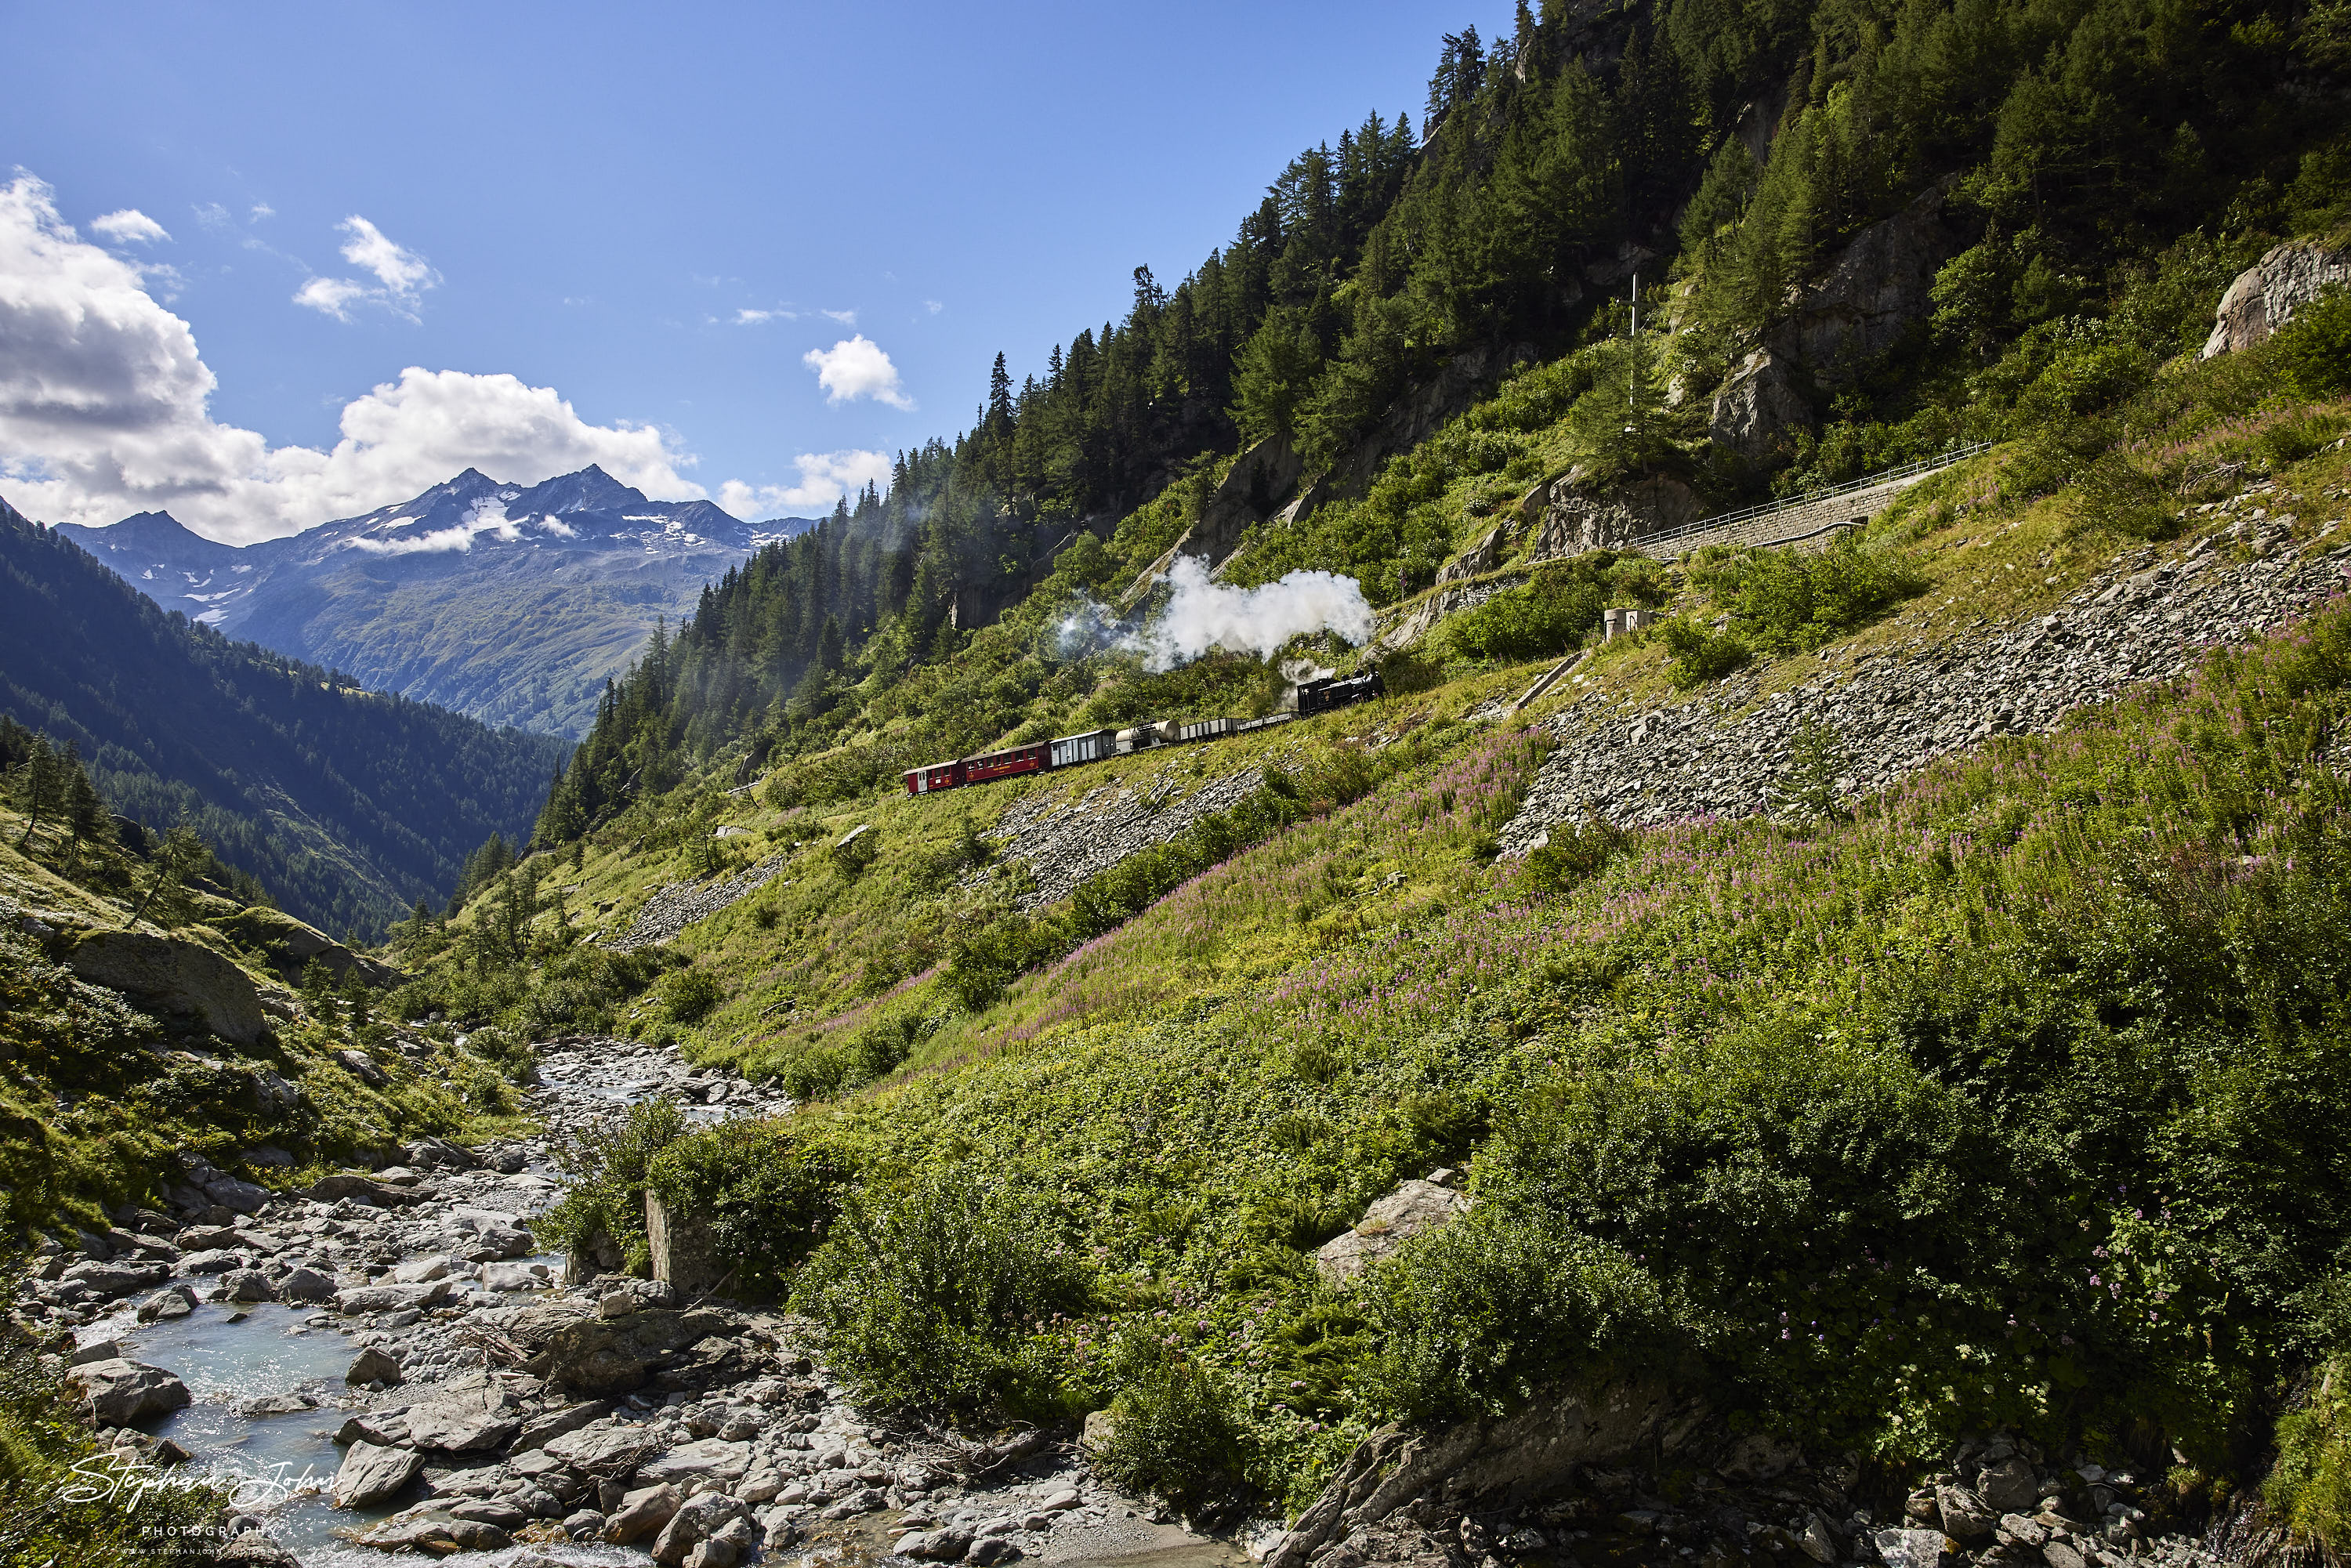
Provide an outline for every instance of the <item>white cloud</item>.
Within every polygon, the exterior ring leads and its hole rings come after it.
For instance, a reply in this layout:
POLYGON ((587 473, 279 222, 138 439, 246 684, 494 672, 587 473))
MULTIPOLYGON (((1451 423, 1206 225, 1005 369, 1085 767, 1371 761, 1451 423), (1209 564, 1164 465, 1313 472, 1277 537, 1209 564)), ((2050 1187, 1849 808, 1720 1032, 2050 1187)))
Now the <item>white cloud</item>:
POLYGON ((91 220, 90 226, 97 233, 120 244, 134 243, 148 244, 170 240, 171 236, 160 223, 135 209, 123 209, 91 220))
POLYGON ((350 320, 349 307, 355 302, 368 298, 373 291, 353 280, 314 276, 306 281, 293 297, 295 302, 342 320, 350 320))
POLYGON ((419 553, 469 553, 474 538, 486 531, 503 542, 514 542, 519 538, 519 525, 507 517, 502 505, 492 498, 477 501, 463 523, 406 538, 381 540, 358 537, 346 541, 348 547, 385 557, 419 553))
POLYGON ((257 222, 276 216, 275 209, 266 203, 257 203, 249 209, 249 219, 257 222))
POLYGON ((551 388, 528 386, 514 376, 410 368, 344 406, 334 447, 270 446, 261 434, 214 422, 207 406, 217 382, 200 356, 190 327, 151 297, 140 267, 83 240, 59 217, 50 188, 28 174, 0 186, 0 485, 20 510, 47 521, 104 525, 138 510, 164 509, 205 535, 237 543, 275 537, 408 498, 472 465, 507 483, 529 484, 593 464, 657 499, 696 499, 706 493, 680 473, 693 463, 654 425, 591 425, 551 388))
POLYGON ((857 312, 853 308, 845 310, 820 309, 819 314, 838 323, 854 328, 857 320, 857 312))
POLYGON ((899 372, 881 347, 859 334, 827 350, 811 350, 802 356, 803 363, 816 371, 820 386, 828 392, 828 402, 836 404, 866 396, 903 411, 912 411, 916 405, 903 389, 899 372))
POLYGON ((366 218, 353 214, 340 225, 350 237, 341 250, 346 261, 375 274, 385 289, 392 294, 410 298, 438 283, 438 277, 421 256, 392 242, 366 218))
POLYGON ((925 299, 924 304, 929 314, 935 315, 942 312, 944 308, 943 302, 934 299, 925 299))
POLYGON ((877 451, 846 450, 825 454, 802 454, 794 460, 801 476, 795 485, 754 486, 731 479, 721 486, 716 500, 723 511, 749 522, 787 513, 802 515, 828 510, 843 496, 860 491, 870 483, 886 491, 893 473, 890 455, 877 451))
POLYGON ((776 320, 789 321, 799 319, 799 312, 784 309, 764 309, 743 308, 737 311, 736 324, 745 326, 758 325, 776 320))
POLYGON ((349 236, 340 250, 346 262, 375 276, 375 287, 351 279, 312 277, 294 295, 293 301, 343 321, 352 320, 351 307, 360 304, 379 306, 413 320, 418 318, 423 292, 438 285, 441 277, 421 256, 395 243, 362 215, 351 214, 338 226, 349 236))

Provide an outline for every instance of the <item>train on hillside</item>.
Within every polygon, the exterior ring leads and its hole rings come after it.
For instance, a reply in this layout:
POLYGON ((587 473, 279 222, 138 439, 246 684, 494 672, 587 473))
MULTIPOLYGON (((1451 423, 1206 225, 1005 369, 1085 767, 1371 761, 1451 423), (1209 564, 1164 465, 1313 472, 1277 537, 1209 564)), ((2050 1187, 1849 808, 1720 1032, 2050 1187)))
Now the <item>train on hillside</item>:
POLYGON ((1386 695, 1380 673, 1375 669, 1346 678, 1328 677, 1298 684, 1293 706, 1257 719, 1216 718, 1182 723, 1173 720, 1149 722, 1117 730, 1101 729, 1048 740, 1042 740, 907 770, 903 777, 910 796, 977 785, 1008 777, 1058 770, 1160 747, 1207 741, 1315 716, 1386 695))

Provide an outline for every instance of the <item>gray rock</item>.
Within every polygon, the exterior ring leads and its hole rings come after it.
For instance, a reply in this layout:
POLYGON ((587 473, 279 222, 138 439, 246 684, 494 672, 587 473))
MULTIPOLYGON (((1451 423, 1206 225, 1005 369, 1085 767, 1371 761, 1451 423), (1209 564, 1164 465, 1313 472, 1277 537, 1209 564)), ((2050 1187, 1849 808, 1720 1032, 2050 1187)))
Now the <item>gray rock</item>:
POLYGON ((105 930, 84 934, 65 955, 64 965, 82 980, 121 992, 141 1007, 161 1014, 194 1018, 224 1040, 246 1047, 260 1045, 268 1025, 259 995, 251 978, 233 962, 198 943, 132 931, 105 930))
POLYGON ((674 1486, 666 1483, 640 1488, 626 1493, 603 1525, 603 1538, 610 1542, 625 1544, 649 1541, 659 1535, 677 1512, 684 1500, 682 1491, 674 1486))
POLYGON ((964 1562, 984 1568, 1013 1561, 1020 1557, 1022 1552, 1017 1544, 999 1536, 977 1539, 965 1555, 964 1562))
POLYGON ((268 1302, 277 1299, 277 1292, 266 1275, 255 1269, 241 1269, 228 1272, 223 1278, 214 1299, 239 1302, 268 1302))
POLYGON ((127 1427, 147 1417, 162 1415, 187 1406, 192 1401, 188 1389, 174 1374, 159 1367, 119 1358, 90 1363, 69 1369, 68 1377, 80 1390, 93 1418, 101 1426, 127 1427))
POLYGON ((592 1424, 544 1443, 544 1451, 577 1469, 614 1482, 633 1475, 652 1443, 640 1427, 592 1424))
POLYGON ((1936 1495, 1944 1532, 1963 1542, 1980 1542, 1991 1536, 1998 1523, 1999 1515, 1989 1508, 1971 1490, 1945 1486, 1937 1488, 1936 1495))
POLYGON ((101 1298, 112 1301, 139 1290, 151 1288, 170 1278, 171 1270, 163 1264, 145 1261, 109 1261, 85 1260, 67 1267, 62 1273, 63 1281, 83 1284, 101 1298))
POLYGON ((371 1285, 343 1290, 335 1298, 336 1310, 346 1315, 377 1312, 391 1312, 411 1308, 420 1310, 440 1304, 453 1293, 453 1286, 446 1280, 423 1283, 371 1285))
POLYGON ((894 1554, 917 1560, 951 1563, 962 1561, 973 1544, 975 1537, 970 1530, 952 1525, 926 1531, 918 1531, 901 1538, 893 1547, 894 1554))
POLYGON ((384 1447, 363 1441, 352 1444, 339 1469, 333 1486, 334 1506, 340 1508, 365 1508, 388 1500, 406 1487, 423 1468, 423 1456, 413 1448, 384 1447))
POLYGON ((139 1321, 148 1322, 174 1319, 189 1315, 196 1305, 195 1291, 185 1283, 175 1283, 154 1294, 141 1303, 137 1311, 139 1321))
POLYGON ((180 1272, 196 1276, 225 1272, 239 1266, 244 1256, 236 1251, 225 1249, 204 1249, 183 1254, 179 1262, 180 1272))
POLYGON ((307 1266, 297 1268, 277 1283, 277 1293, 282 1300, 291 1302, 320 1302, 332 1300, 338 1292, 333 1281, 315 1269, 307 1266))
POLYGON ((1947 1539, 1940 1531, 1907 1529, 1888 1529, 1876 1531, 1874 1540, 1886 1568, 1940 1568, 1946 1558, 1947 1539))
POLYGON ((684 1480, 695 1476, 723 1482, 737 1481, 748 1471, 750 1445, 712 1437, 694 1441, 671 1449, 643 1462, 639 1469, 640 1479, 649 1483, 684 1480))
POLYGON ((517 1447, 524 1449, 540 1448, 554 1439, 574 1432, 608 1415, 611 1408, 611 1402, 599 1400, 579 1403, 544 1413, 527 1420, 517 1440, 517 1447))
POLYGON ((2041 1549, 2043 1558, 2050 1568, 2087 1568, 2085 1557, 2076 1545, 2070 1542, 2053 1539, 2044 1543, 2041 1549))
POLYGON ((376 1383, 390 1386, 402 1383, 402 1372, 400 1361, 388 1351, 381 1347, 371 1346, 361 1351, 345 1375, 345 1381, 352 1385, 376 1383))
POLYGON ((655 1364, 678 1350, 709 1337, 731 1337, 737 1325, 730 1314, 710 1309, 655 1309, 620 1318, 581 1319, 564 1325, 550 1335, 544 1349, 528 1365, 532 1374, 577 1394, 605 1396, 628 1393, 643 1385, 655 1364))
POLYGON ((272 1537, 258 1530, 247 1530, 221 1546, 214 1559, 216 1568, 302 1568, 298 1558, 272 1537))
POLYGON ((406 1406, 359 1413, 347 1417, 335 1436, 335 1442, 344 1445, 363 1442, 382 1446, 409 1446, 405 1417, 406 1406))
POLYGON ((67 1358, 68 1367, 73 1367, 121 1358, 121 1347, 116 1340, 107 1339, 93 1342, 78 1346, 67 1358))
POLYGON ((1731 373, 1711 401, 1708 438, 1756 466, 1772 466, 1786 456, 1797 434, 1809 431, 1816 424, 1813 411, 1794 383, 1784 363, 1767 347, 1752 350, 1731 373))
POLYGON ((1819 280, 1806 287, 1794 311, 1766 336, 1772 350, 1803 365, 1820 384, 1834 391, 1851 384, 1932 308, 1931 289, 1938 269, 1957 250, 1956 236, 1940 219, 1946 188, 1940 183, 1920 195, 1900 213, 1862 230, 1844 249, 1819 280))
POLYGON ((549 1282, 542 1275, 534 1273, 528 1265, 510 1262, 492 1262, 484 1265, 481 1279, 482 1287, 491 1291, 507 1292, 544 1289, 549 1282))
POLYGON ((1985 1505, 1998 1513, 2016 1513, 2031 1511, 2037 1505, 2039 1495, 2038 1479, 2032 1466, 2021 1457, 2012 1455, 1979 1471, 1975 1490, 1985 1505))
POLYGON ((1374 1261, 1392 1253, 1407 1237, 1447 1224, 1468 1206, 1462 1193, 1422 1180, 1407 1180, 1388 1195, 1374 1202, 1355 1228, 1319 1248, 1315 1255, 1317 1266, 1325 1278, 1339 1281, 1353 1279, 1374 1261))
POLYGON ((412 1406, 407 1413, 408 1438, 417 1448, 434 1448, 452 1452, 473 1452, 503 1448, 517 1435, 521 1426, 513 1400, 494 1385, 446 1392, 425 1403, 412 1406))
POLYGON ((2289 322, 2295 311, 2327 288, 2351 280, 2351 247, 2330 252, 2308 243, 2291 243, 2274 247, 2254 267, 2239 275, 2224 293, 2217 309, 2214 327, 2199 356, 2203 359, 2255 346, 2289 322))

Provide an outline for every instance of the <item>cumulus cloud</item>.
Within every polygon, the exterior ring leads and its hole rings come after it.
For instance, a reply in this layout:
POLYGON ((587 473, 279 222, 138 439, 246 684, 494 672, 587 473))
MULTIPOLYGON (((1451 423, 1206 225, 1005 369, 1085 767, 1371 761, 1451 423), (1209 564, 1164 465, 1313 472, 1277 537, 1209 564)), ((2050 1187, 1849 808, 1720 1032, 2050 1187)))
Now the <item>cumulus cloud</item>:
POLYGON ((794 485, 755 486, 731 479, 720 486, 716 504, 741 520, 752 521, 787 513, 804 515, 830 509, 839 498, 863 489, 869 483, 886 491, 892 476, 892 460, 886 453, 865 450, 846 450, 825 454, 801 454, 795 460, 800 477, 794 485))
POLYGON ((160 223, 137 210, 125 208, 91 220, 90 227, 99 234, 119 244, 168 242, 172 237, 160 223))
POLYGON ((904 391, 899 373, 884 350, 860 333, 826 350, 811 350, 802 356, 803 363, 814 370, 830 402, 837 404, 865 396, 903 411, 912 411, 916 404, 904 391))
POLYGON ((528 386, 514 376, 409 368, 345 406, 333 448, 269 445, 263 434, 214 421, 207 405, 216 384, 187 324, 152 298, 141 267, 83 239, 59 216, 50 187, 28 174, 0 186, 0 484, 18 508, 45 521, 105 525, 137 510, 165 509, 203 534, 236 543, 274 537, 405 499, 472 465, 507 483, 528 484, 593 464, 657 499, 692 499, 706 494, 680 473, 693 463, 654 425, 590 424, 552 388, 528 386))
POLYGON ((340 250, 346 262, 374 276, 378 282, 371 286, 353 279, 311 277, 293 296, 294 302, 341 320, 352 320, 352 306, 362 304, 381 307, 413 320, 418 317, 423 292, 438 285, 441 277, 421 256, 395 243, 365 217, 353 214, 338 226, 348 236, 340 250))

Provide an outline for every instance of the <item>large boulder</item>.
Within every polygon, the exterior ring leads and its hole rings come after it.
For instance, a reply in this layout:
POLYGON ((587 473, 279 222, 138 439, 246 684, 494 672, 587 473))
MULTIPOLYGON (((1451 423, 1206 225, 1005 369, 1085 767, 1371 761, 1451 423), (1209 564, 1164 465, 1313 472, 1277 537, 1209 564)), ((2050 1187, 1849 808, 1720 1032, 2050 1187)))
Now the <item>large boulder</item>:
POLYGON ((714 1437, 693 1441, 670 1449, 641 1464, 638 1473, 641 1479, 649 1483, 680 1481, 697 1477, 722 1483, 740 1480, 749 1468, 750 1446, 744 1442, 730 1442, 714 1437))
POLYGON ((2231 282, 2218 306, 2214 327, 2199 357, 2207 358, 2255 346, 2289 322, 2295 311, 2329 287, 2351 282, 2351 247, 2330 251, 2306 243, 2278 246, 2231 282))
POLYGON ((70 1368, 68 1377, 78 1386, 92 1417, 100 1426, 123 1427, 187 1406, 192 1398, 183 1383, 169 1370, 117 1357, 70 1368))
POLYGON ((1812 429, 1815 421, 1811 408, 1795 385, 1785 364, 1765 347, 1748 354, 1714 396, 1709 421, 1709 438, 1753 465, 1767 466, 1786 455, 1796 434, 1812 429))
POLYGON ((559 1384, 575 1395, 612 1396, 635 1391, 673 1354, 707 1337, 730 1335, 738 1325, 730 1314, 714 1310, 656 1309, 617 1317, 576 1320, 555 1331, 527 1369, 550 1384, 559 1384))
POLYGON ((84 934, 65 955, 64 963, 81 980, 119 991, 146 1009, 161 1014, 197 1019, 223 1039, 243 1047, 261 1044, 268 1023, 252 978, 227 958, 194 942, 134 931, 101 930, 84 934))
POLYGON ((355 952, 312 926, 280 911, 256 906, 232 916, 212 921, 213 926, 243 946, 264 954, 281 977, 298 985, 309 962, 315 957, 340 985, 355 965, 367 984, 390 988, 408 977, 390 966, 355 952))
POLYGON ((86 1260, 68 1266, 61 1276, 64 1281, 83 1283, 103 1298, 111 1300, 163 1283, 170 1276, 170 1268, 159 1262, 132 1261, 110 1262, 86 1260))
POLYGON ((388 1207, 407 1206, 426 1201, 426 1193, 401 1187, 360 1173, 340 1171, 320 1178, 304 1190, 313 1199, 330 1203, 345 1198, 359 1198, 377 1207, 388 1207))
POLYGON ((599 1421, 545 1442, 544 1453, 573 1468, 604 1480, 622 1480, 634 1474, 641 1460, 652 1444, 640 1427, 599 1421))
POLYGON ((1358 1226, 1322 1247, 1316 1253, 1316 1265, 1325 1277, 1336 1281, 1351 1280, 1375 1260, 1394 1251, 1407 1237, 1447 1223, 1468 1206, 1462 1194, 1430 1181, 1407 1180, 1388 1195, 1374 1202, 1358 1226))
POLYGON ((363 1441, 352 1444, 338 1471, 333 1487, 333 1504, 339 1508, 364 1508, 389 1500, 409 1484, 423 1467, 424 1456, 413 1448, 381 1447, 363 1441))
POLYGON ((603 1525, 603 1534, 605 1541, 624 1545, 653 1540, 663 1531, 682 1506, 683 1495, 678 1487, 666 1483, 642 1488, 627 1492, 603 1525))
POLYGON ((451 1452, 471 1452, 502 1448, 518 1434, 521 1425, 514 1400, 495 1384, 486 1379, 469 1385, 452 1386, 431 1400, 411 1407, 407 1413, 408 1437, 416 1448, 435 1448, 451 1452))
POLYGON ((350 1288, 339 1292, 335 1300, 336 1310, 346 1314, 397 1312, 408 1308, 425 1309, 441 1303, 454 1292, 453 1281, 438 1280, 428 1282, 407 1284, 380 1284, 350 1288))

